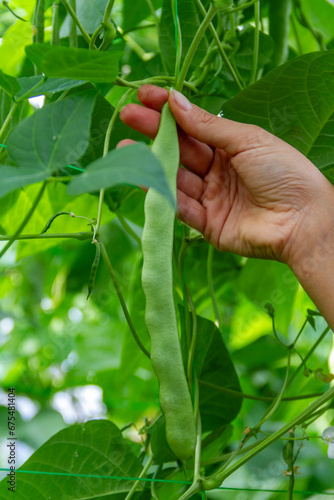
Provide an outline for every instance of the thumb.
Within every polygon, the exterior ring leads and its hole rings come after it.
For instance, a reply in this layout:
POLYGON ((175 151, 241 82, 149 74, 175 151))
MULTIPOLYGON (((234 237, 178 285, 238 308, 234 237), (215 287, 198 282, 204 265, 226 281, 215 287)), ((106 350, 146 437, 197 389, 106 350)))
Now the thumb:
POLYGON ((271 135, 263 129, 254 125, 240 123, 220 117, 214 115, 191 103, 184 95, 177 91, 172 90, 169 96, 168 102, 172 112, 179 126, 190 136, 202 142, 214 147, 222 149, 232 156, 236 155, 241 152, 268 143, 268 139, 271 135))

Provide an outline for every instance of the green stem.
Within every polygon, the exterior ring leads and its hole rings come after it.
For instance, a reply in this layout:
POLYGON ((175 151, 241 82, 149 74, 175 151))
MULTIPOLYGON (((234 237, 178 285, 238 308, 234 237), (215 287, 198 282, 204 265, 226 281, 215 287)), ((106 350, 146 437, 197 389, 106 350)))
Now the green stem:
POLYGON ((125 231, 136 241, 139 246, 141 246, 141 240, 139 236, 137 235, 126 221, 121 213, 117 210, 115 210, 115 214, 116 214, 120 223, 125 231))
POLYGON ((112 280, 122 308, 124 314, 131 332, 137 344, 144 354, 150 359, 150 354, 143 345, 140 340, 137 334, 128 311, 126 304, 114 271, 112 266, 107 252, 105 247, 103 243, 100 243, 102 257, 106 266, 108 272, 112 280))
MULTIPOLYGON (((233 395, 237 398, 241 398, 258 401, 264 401, 271 402, 275 400, 275 397, 267 397, 255 396, 247 394, 230 389, 210 383, 205 381, 199 380, 199 384, 204 386, 209 387, 218 391, 233 395)), ((304 395, 288 397, 282 398, 282 401, 286 402, 289 401, 294 401, 306 399, 310 399, 318 397, 325 393, 313 393, 304 395)))
POLYGON ((232 466, 221 474, 216 474, 204 481, 204 486, 208 489, 212 489, 218 486, 228 477, 251 459, 269 446, 285 434, 292 428, 301 424, 313 413, 328 401, 334 397, 334 387, 332 387, 319 398, 293 419, 276 432, 269 437, 260 442, 257 447, 256 447, 241 458, 232 466))
POLYGON ((59 1, 57 1, 53 3, 53 9, 52 24, 51 41, 51 45, 59 45, 60 41, 59 32, 59 1))
POLYGON ((204 19, 198 29, 197 33, 196 33, 187 53, 182 66, 176 85, 176 90, 182 91, 183 85, 185 80, 190 66, 195 53, 203 37, 213 18, 217 12, 217 8, 211 3, 209 9, 206 14, 204 19))
POLYGON ((270 35, 274 41, 275 45, 271 63, 269 68, 273 68, 282 64, 288 59, 288 47, 290 24, 291 4, 291 0, 270 0, 269 7, 270 35))
POLYGON ((296 337, 292 345, 292 348, 294 348, 306 326, 308 322, 308 321, 307 317, 303 324, 296 337))
POLYGON ((304 359, 297 369, 291 377, 288 384, 290 386, 300 371, 306 364, 306 363, 313 353, 317 348, 322 341, 330 330, 330 326, 327 326, 323 332, 317 340, 304 359))
POLYGON ((137 488, 141 483, 140 479, 146 476, 149 469, 153 462, 153 456, 152 454, 149 458, 149 459, 143 469, 139 476, 139 478, 133 485, 133 486, 126 497, 125 496, 125 500, 130 500, 133 496, 137 488))
POLYGON ((292 348, 289 348, 288 353, 287 367, 286 374, 284 381, 283 386, 280 392, 276 398, 274 400, 259 423, 255 426, 254 431, 260 430, 261 426, 273 415, 278 408, 282 400, 284 393, 286 390, 288 383, 291 364, 291 358, 292 348))
POLYGON ((299 52, 299 56, 303 55, 304 52, 296 24, 294 17, 295 16, 291 16, 291 23, 295 38, 297 46, 298 52, 299 52))
POLYGON ((216 320, 216 325, 220 330, 221 326, 221 321, 218 307, 215 295, 213 281, 213 277, 212 273, 213 267, 213 263, 214 247, 211 245, 209 245, 207 261, 207 276, 209 289, 213 307, 216 320))
POLYGON ((15 112, 17 108, 18 104, 18 102, 14 102, 0 130, 0 140, 2 140, 2 137, 7 127, 15 112))
POLYGON ((24 229, 30 220, 40 201, 47 185, 47 181, 44 181, 29 211, 20 225, 11 238, 5 246, 0 252, 0 259, 18 238, 18 237, 24 229))
POLYGON ((193 392, 193 384, 194 362, 195 355, 197 340, 197 319, 196 312, 191 296, 190 292, 186 284, 185 286, 185 290, 187 301, 189 305, 191 310, 192 324, 192 330, 190 347, 188 355, 187 372, 189 385, 191 394, 194 396, 193 392))
MULTIPOLYGON (((231 75, 239 88, 242 91, 243 87, 237 74, 234 68, 229 60, 221 43, 217 32, 213 24, 211 22, 209 26, 210 31, 213 36, 217 46, 218 51, 219 51, 224 62, 229 71, 230 71, 231 75)), ((206 11, 203 5, 200 0, 196 0, 197 4, 198 4, 199 8, 204 16, 206 15, 206 11)))
POLYGON ((200 491, 200 487, 199 483, 193 483, 190 487, 178 500, 187 500, 200 491))
POLYGON ((90 41, 91 41, 90 37, 80 22, 76 14, 73 10, 68 0, 61 0, 67 11, 72 18, 75 23, 82 34, 84 38, 88 45, 90 45, 90 41))
MULTIPOLYGON (((77 48, 78 44, 77 37, 77 26, 75 21, 73 17, 71 17, 69 25, 69 46, 72 47, 77 48)), ((71 7, 74 13, 76 13, 76 0, 68 0, 71 7)))
POLYGON ((172 11, 174 26, 176 27, 175 32, 175 49, 176 53, 175 62, 175 68, 174 72, 175 76, 175 80, 176 82, 180 72, 181 63, 182 57, 182 35, 180 22, 177 10, 177 1, 173 0, 169 0, 171 1, 172 11))
MULTIPOLYGON (((107 129, 104 144, 103 157, 105 157, 109 151, 110 139, 114 124, 121 108, 123 104, 126 99, 131 93, 134 89, 128 89, 122 97, 115 108, 107 129)), ((100 189, 99 203, 97 221, 95 228, 94 237, 98 234, 100 228, 102 216, 103 205, 105 193, 105 189, 100 189)))
POLYGON ((305 15, 303 11, 302 6, 300 0, 293 0, 294 2, 295 13, 297 18, 298 22, 307 29, 309 30, 315 39, 319 46, 320 50, 327 50, 326 46, 324 42, 324 38, 321 32, 314 28, 305 15))
POLYGON ((44 39, 45 19, 45 0, 37 0, 36 4, 35 17, 35 23, 36 33, 34 37, 34 43, 44 43, 44 39))
POLYGON ((114 5, 115 0, 109 0, 107 6, 106 6, 104 14, 102 23, 107 23, 110 21, 112 9, 114 5))
MULTIPOLYGON (((150 77, 146 79, 135 81, 129 82, 120 77, 116 78, 114 83, 117 85, 137 89, 145 84, 166 85, 166 84, 173 85, 175 84, 175 78, 171 76, 157 76, 155 77, 150 77)), ((185 81, 184 86, 195 93, 199 93, 196 87, 190 83, 185 81)))
POLYGON ((244 10, 252 6, 256 3, 262 1, 260 0, 252 0, 247 3, 241 5, 234 8, 229 9, 222 12, 223 17, 224 16, 227 15, 231 13, 237 12, 241 10, 244 10))
POLYGON ((102 31, 104 29, 102 24, 100 24, 95 31, 92 36, 91 39, 89 47, 90 50, 95 50, 96 48, 95 43, 98 37, 102 31))
MULTIPOLYGON (((31 234, 19 235, 14 239, 19 240, 50 239, 67 239, 87 240, 92 239, 92 232, 80 232, 78 233, 71 233, 37 234, 31 234)), ((0 241, 10 241, 14 236, 8 236, 0 235, 0 241)))
POLYGON ((259 54, 259 47, 260 25, 260 3, 258 0, 254 5, 255 28, 254 38, 253 61, 250 83, 251 84, 255 83, 257 79, 258 62, 259 54))

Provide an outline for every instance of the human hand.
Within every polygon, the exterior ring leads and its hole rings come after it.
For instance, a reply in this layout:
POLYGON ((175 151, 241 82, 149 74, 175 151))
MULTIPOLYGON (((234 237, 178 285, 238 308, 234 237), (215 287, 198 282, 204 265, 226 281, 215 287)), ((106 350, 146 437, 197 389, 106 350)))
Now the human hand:
MULTIPOLYGON (((173 92, 169 95, 167 90, 146 84, 138 90, 138 97, 144 106, 129 104, 123 108, 120 115, 123 122, 151 138, 155 137, 159 126, 160 110, 167 99, 179 127, 181 163, 185 168, 180 168, 177 179, 178 189, 178 215, 184 222, 200 231, 208 241, 221 251, 229 251, 248 257, 276 259, 292 266, 305 242, 305 228, 317 230, 327 211, 326 202, 334 199, 334 188, 313 164, 303 155, 294 148, 265 130, 253 125, 239 123, 215 116, 190 103, 181 94, 173 92)), ((124 140, 119 145, 123 146, 132 141, 124 140)))

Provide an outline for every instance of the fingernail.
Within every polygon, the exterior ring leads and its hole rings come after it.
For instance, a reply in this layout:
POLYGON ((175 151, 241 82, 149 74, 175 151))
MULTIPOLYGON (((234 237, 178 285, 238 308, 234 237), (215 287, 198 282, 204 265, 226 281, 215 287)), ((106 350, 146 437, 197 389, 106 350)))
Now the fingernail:
POLYGON ((179 107, 185 111, 189 111, 192 107, 192 105, 188 99, 182 94, 179 92, 175 90, 174 89, 171 93, 171 95, 174 100, 179 107))

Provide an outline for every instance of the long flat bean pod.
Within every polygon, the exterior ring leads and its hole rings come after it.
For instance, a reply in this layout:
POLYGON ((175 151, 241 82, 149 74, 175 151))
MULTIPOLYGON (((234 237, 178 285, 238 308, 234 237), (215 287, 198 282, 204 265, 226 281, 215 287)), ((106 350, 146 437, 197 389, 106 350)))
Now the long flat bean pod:
MULTIPOLYGON (((183 365, 173 294, 172 256, 175 213, 168 200, 150 188, 146 197, 145 206, 145 222, 142 239, 142 245, 144 262, 142 276, 143 287, 146 298, 145 320, 151 340, 151 361, 159 382, 159 401, 166 420, 166 437, 169 445, 176 456, 182 461, 191 458, 195 450, 196 432, 192 403, 183 365)), ((152 150, 162 163, 172 191, 176 195, 176 177, 179 164, 179 151, 177 131, 175 121, 167 102, 162 110, 159 132, 152 146, 152 150)))

